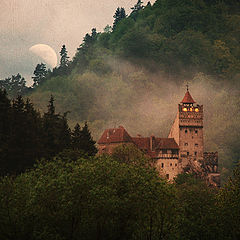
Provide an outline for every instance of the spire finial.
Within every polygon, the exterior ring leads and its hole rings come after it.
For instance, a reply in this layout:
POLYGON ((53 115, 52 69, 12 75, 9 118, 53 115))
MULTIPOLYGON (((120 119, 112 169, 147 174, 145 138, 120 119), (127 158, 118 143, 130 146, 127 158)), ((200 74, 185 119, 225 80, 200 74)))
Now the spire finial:
POLYGON ((186 88, 187 86, 187 91, 189 91, 189 85, 187 81, 186 88))

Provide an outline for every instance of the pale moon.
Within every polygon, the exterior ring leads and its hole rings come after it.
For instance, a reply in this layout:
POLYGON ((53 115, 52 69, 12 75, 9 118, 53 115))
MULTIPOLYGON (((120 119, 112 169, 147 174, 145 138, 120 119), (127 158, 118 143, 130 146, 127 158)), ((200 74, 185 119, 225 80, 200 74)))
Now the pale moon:
POLYGON ((57 66, 57 57, 56 53, 53 48, 45 44, 37 44, 28 49, 30 50, 29 51, 40 57, 49 65, 53 68, 57 66))

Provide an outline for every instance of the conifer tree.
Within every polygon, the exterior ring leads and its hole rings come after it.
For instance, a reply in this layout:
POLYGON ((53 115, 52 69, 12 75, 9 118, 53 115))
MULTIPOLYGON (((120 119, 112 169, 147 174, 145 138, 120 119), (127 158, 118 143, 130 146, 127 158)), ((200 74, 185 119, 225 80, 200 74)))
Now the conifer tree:
POLYGON ((52 94, 50 97, 50 98, 48 106, 47 105, 48 109, 47 114, 51 115, 52 116, 56 115, 55 114, 55 113, 54 98, 52 94))
POLYGON ((142 6, 143 2, 141 0, 137 0, 139 1, 134 5, 135 6, 131 8, 132 10, 131 14, 129 15, 135 20, 136 20, 137 14, 139 10, 143 9, 143 4, 142 6))
POLYGON ((113 29, 114 31, 117 25, 122 19, 126 18, 126 13, 124 8, 120 8, 118 7, 113 17, 114 17, 113 29))
MULTIPOLYGON (((135 6, 130 9, 134 10, 131 12, 136 12, 142 9, 143 9, 143 4, 142 6, 143 2, 141 0, 137 0, 139 1, 134 5, 135 6)), ((150 3, 149 1, 148 3, 150 3)))
POLYGON ((63 45, 60 52, 61 59, 60 60, 60 68, 64 68, 68 67, 69 63, 69 59, 68 61, 69 58, 67 54, 66 46, 64 45, 63 45))
POLYGON ((48 158, 54 157, 56 154, 62 151, 70 146, 71 140, 70 130, 68 125, 67 123, 66 114, 63 115, 57 114, 55 112, 54 97, 51 95, 48 106, 48 111, 44 114, 43 119, 44 139, 45 157, 48 158))
POLYGON ((5 78, 5 79, 0 81, 0 86, 1 88, 6 90, 9 96, 13 98, 17 97, 18 95, 22 95, 26 93, 28 89, 28 88, 26 85, 26 81, 19 73, 16 75, 12 75, 12 77, 5 78))
POLYGON ((72 133, 72 148, 75 150, 79 150, 81 144, 82 136, 80 125, 77 123, 74 128, 73 132, 72 133))
POLYGON ((96 143, 93 139, 90 132, 88 128, 87 122, 85 122, 85 124, 81 131, 80 144, 80 148, 78 148, 82 150, 86 153, 91 156, 94 156, 97 152, 97 148, 95 147, 95 143, 96 143))
POLYGON ((10 127, 11 121, 10 123, 11 105, 9 100, 7 97, 7 93, 5 89, 0 89, 0 174, 2 174, 6 168, 7 159, 8 153, 7 155, 8 147, 9 135, 10 131, 10 127))
POLYGON ((32 78, 34 82, 33 87, 37 86, 42 83, 45 79, 47 74, 46 65, 47 64, 42 63, 41 64, 37 64, 37 65, 34 71, 34 76, 32 78))

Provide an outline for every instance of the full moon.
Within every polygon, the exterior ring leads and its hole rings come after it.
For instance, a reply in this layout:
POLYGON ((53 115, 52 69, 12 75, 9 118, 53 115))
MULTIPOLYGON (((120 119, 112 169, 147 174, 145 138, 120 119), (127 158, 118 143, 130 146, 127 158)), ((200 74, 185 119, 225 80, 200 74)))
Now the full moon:
POLYGON ((46 63, 52 67, 53 68, 57 66, 57 57, 56 53, 53 48, 45 44, 36 44, 29 48, 29 51, 33 53, 43 59, 45 63, 46 63))

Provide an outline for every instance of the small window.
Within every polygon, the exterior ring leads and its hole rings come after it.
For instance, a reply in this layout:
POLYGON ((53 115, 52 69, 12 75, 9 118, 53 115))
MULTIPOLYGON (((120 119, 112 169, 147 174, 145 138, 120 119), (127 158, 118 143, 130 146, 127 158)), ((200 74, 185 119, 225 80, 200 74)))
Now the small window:
POLYGON ((175 163, 175 168, 177 165, 177 163, 175 163))
POLYGON ((189 152, 187 152, 187 156, 189 156, 189 152))
POLYGON ((163 149, 162 152, 162 154, 167 154, 167 149, 163 149))
POLYGON ((185 133, 187 133, 187 130, 185 130, 185 133))
POLYGON ((198 130, 195 130, 195 134, 198 134, 198 130))
POLYGON ((164 163, 161 163, 161 167, 164 168, 164 163))
POLYGON ((172 154, 178 154, 178 150, 174 149, 171 150, 172 154))
POLYGON ((170 166, 172 166, 172 163, 170 163, 170 166))
POLYGON ((188 146, 188 143, 184 143, 184 146, 188 146))
POLYGON ((198 145, 199 144, 195 143, 195 147, 198 147, 198 145))
POLYGON ((169 179, 169 174, 166 174, 166 178, 169 179))
POLYGON ((197 156, 197 152, 194 152, 194 155, 197 156))

